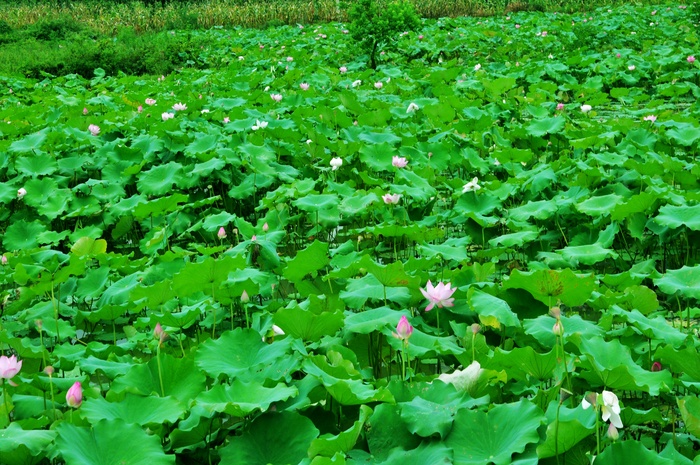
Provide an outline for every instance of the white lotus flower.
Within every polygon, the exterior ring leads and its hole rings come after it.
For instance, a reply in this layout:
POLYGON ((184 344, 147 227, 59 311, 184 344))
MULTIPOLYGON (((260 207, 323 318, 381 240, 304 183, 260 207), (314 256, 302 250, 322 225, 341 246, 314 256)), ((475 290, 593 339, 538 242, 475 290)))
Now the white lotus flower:
POLYGON ((445 383, 453 385, 457 391, 470 391, 476 384, 483 370, 482 370, 478 361, 473 361, 468 367, 463 370, 456 370, 450 374, 442 374, 437 378, 445 383))
POLYGON ((419 110, 419 106, 416 104, 412 102, 411 102, 408 107, 406 113, 411 113, 416 111, 419 110))
POLYGON ((478 183, 478 179, 479 178, 475 177, 471 181, 464 185, 463 189, 463 193, 465 193, 479 190, 481 187, 478 183))
POLYGON ((333 172, 334 171, 341 167, 343 163, 343 161, 342 159, 338 157, 335 157, 330 160, 330 164, 332 168, 333 172))
POLYGON ((254 124, 251 129, 255 131, 256 131, 259 129, 263 129, 267 127, 269 122, 256 120, 255 126, 254 124))
POLYGON ((580 107, 580 108, 583 113, 586 113, 592 110, 592 106, 587 104, 585 104, 580 107))

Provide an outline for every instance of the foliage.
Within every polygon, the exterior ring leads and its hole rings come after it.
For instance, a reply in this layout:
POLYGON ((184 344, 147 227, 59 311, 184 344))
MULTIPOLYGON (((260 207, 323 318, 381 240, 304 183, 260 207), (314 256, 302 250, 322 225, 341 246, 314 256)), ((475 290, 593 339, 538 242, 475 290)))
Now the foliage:
POLYGON ((377 69, 377 53, 388 45, 397 40, 399 34, 416 30, 420 24, 420 20, 415 11, 413 5, 405 1, 383 4, 375 0, 357 0, 351 5, 348 15, 350 22, 350 31, 353 37, 368 56, 371 69, 377 69))
MULTIPOLYGON (((247 30, 176 31, 162 38, 201 44, 187 57, 209 67, 182 66, 165 75, 135 75, 97 68, 88 76, 0 77, 0 377, 0 456, 3 463, 101 463, 106 458, 133 463, 544 463, 692 463, 700 443, 700 344, 697 339, 700 255, 698 140, 700 136, 699 72, 691 11, 672 5, 626 6, 578 14, 518 12, 494 18, 443 18, 398 38, 399 53, 388 49, 376 71, 368 67, 343 23, 247 30), (83 387, 80 399, 65 400, 74 385, 83 387), (623 428, 607 429, 611 417, 623 428)), ((90 33, 82 28, 76 34, 89 45, 90 33)))

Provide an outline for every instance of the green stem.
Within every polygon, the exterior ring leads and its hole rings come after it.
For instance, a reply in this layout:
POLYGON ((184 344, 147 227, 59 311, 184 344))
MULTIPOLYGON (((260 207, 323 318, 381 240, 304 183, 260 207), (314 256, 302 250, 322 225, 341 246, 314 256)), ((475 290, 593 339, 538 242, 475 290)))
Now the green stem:
POLYGON ((160 357, 160 341, 158 341, 157 354, 157 364, 160 387, 162 397, 165 397, 163 380, 162 375, 162 371, 160 357))
POLYGON ((596 426, 595 424, 596 430, 596 456, 600 455, 600 436, 599 417, 598 413, 599 408, 596 404, 596 411, 595 409, 596 417, 596 426))
POLYGON ((556 412, 555 425, 555 454, 557 465, 559 465, 560 462, 558 446, 559 432, 559 420, 560 410, 562 403, 563 402, 559 402, 557 408, 556 412))
POLYGON ((54 315, 56 327, 57 340, 60 342, 61 339, 59 329, 58 318, 59 320, 58 310, 58 306, 56 305, 54 293, 54 288, 53 281, 52 279, 51 286, 51 296, 52 304, 54 311, 54 315))
POLYGON ((8 397, 6 386, 7 382, 7 380, 3 379, 3 400, 6 412, 7 412, 8 417, 8 421, 12 422, 11 421, 10 414, 10 409, 7 401, 8 397))
POLYGON ((50 388, 51 397, 54 420, 55 421, 56 421, 56 417, 57 415, 55 399, 54 393, 54 389, 52 380, 52 376, 53 375, 49 374, 50 388))

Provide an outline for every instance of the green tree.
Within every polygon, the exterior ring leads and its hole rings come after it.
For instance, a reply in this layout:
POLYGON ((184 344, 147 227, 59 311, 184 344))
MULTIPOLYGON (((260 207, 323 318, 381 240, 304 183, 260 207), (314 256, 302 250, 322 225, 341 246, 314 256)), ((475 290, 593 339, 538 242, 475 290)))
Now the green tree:
POLYGON ((387 4, 380 3, 375 0, 359 0, 354 2, 349 11, 349 17, 351 21, 350 28, 352 36, 359 44, 362 49, 369 55, 371 69, 377 69, 377 55, 379 51, 396 41, 400 33, 415 30, 420 26, 420 20, 412 4, 406 1, 394 2, 387 4))

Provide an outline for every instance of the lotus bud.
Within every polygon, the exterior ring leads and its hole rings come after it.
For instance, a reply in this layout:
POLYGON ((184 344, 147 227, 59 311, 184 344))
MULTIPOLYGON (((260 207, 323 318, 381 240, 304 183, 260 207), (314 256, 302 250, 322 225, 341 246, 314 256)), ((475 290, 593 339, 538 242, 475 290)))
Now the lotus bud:
POLYGON ((564 328, 562 323, 560 322, 562 321, 557 320, 557 321, 554 325, 552 330, 555 336, 559 336, 559 337, 563 336, 564 332, 564 328))
POLYGON ((241 297, 241 301, 242 303, 246 303, 250 301, 250 298, 245 289, 242 293, 241 297))
POLYGON ((396 328, 396 333, 394 333, 394 336, 403 341, 408 343, 408 340, 411 336, 413 332, 414 328, 412 326, 404 314, 399 321, 396 328))
POLYGON ((218 231, 217 236, 219 239, 223 239, 227 237, 226 231, 225 231, 224 227, 220 227, 220 228, 218 231))
POLYGON ((66 395, 66 401, 69 406, 73 408, 78 408, 82 404, 83 396, 81 383, 77 380, 71 387, 68 391, 66 395))
POLYGON ((49 365, 48 365, 44 368, 43 372, 51 377, 54 374, 55 370, 53 366, 49 365))
POLYGON ((652 363, 651 370, 653 372, 658 372, 662 370, 663 368, 660 362, 656 361, 652 363))
POLYGON ((269 226, 267 222, 265 223, 264 224, 262 228, 263 232, 267 232, 269 230, 269 226))
POLYGON ((471 325, 471 330, 474 336, 480 332, 481 328, 479 324, 477 323, 475 323, 471 325))
POLYGON ((616 441, 619 437, 619 433, 616 427, 611 423, 610 422, 609 427, 607 432, 607 436, 614 441, 616 441))

